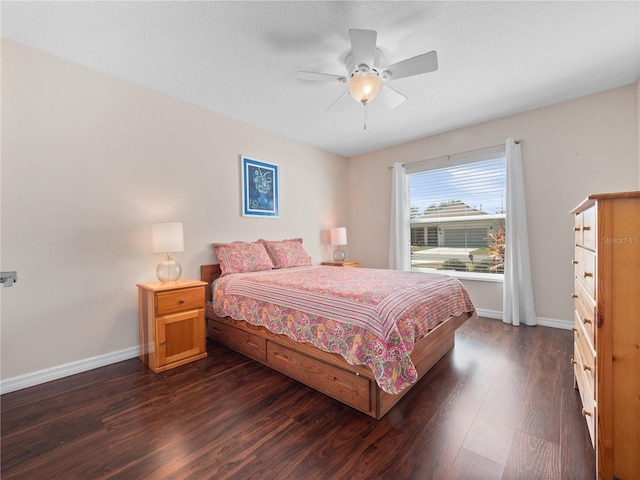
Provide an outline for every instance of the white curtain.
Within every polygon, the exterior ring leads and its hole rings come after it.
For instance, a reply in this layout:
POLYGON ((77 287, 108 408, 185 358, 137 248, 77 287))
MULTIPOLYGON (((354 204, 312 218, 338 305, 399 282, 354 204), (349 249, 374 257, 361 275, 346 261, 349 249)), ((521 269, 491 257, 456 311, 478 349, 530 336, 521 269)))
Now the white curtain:
POLYGON ((523 171, 520 146, 512 137, 506 140, 506 218, 504 282, 503 295, 503 322, 515 325, 522 323, 529 325, 537 324, 533 296, 529 252, 528 234, 525 199, 523 171))
POLYGON ((398 162, 393 164, 392 173, 391 206, 390 227, 389 260, 389 269, 411 270, 410 247, 410 231, 406 189, 406 174, 404 165, 398 162))

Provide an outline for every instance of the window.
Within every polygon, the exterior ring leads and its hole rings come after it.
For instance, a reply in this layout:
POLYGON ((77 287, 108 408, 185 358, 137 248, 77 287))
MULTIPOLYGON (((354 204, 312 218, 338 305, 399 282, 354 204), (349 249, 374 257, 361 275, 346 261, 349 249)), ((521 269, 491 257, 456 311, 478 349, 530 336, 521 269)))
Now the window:
POLYGON ((506 161, 504 151, 486 153, 481 156, 452 159, 448 157, 439 161, 430 161, 407 165, 408 199, 411 234, 411 263, 413 269, 427 269, 454 272, 468 272, 475 277, 479 275, 488 279, 502 277, 504 265, 504 237, 506 181, 506 161))

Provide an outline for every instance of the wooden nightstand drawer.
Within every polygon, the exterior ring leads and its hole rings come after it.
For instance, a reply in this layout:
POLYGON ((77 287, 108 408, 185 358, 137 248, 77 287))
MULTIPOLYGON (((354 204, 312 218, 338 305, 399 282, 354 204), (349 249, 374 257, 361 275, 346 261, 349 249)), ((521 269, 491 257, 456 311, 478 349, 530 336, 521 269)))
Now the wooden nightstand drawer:
POLYGON ((193 288, 187 288, 171 291, 156 293, 156 315, 163 315, 185 311, 204 307, 205 295, 204 287, 195 287, 193 288))

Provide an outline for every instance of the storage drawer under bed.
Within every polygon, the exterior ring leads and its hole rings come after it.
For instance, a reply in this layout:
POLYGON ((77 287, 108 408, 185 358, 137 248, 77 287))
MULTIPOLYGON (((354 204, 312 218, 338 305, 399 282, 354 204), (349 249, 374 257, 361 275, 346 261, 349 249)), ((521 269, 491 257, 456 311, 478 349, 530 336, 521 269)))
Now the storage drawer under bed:
POLYGON ((371 408, 370 401, 370 394, 371 384, 368 379, 353 373, 331 365, 323 365, 322 369, 318 369, 318 362, 305 355, 291 350, 274 342, 267 341, 267 364, 273 368, 303 383, 364 412, 369 412, 371 408))
POLYGON ((236 351, 265 364, 267 360, 266 353, 266 339, 258 337, 238 328, 210 319, 208 321, 208 332, 211 339, 218 341, 222 344, 227 346, 236 351))

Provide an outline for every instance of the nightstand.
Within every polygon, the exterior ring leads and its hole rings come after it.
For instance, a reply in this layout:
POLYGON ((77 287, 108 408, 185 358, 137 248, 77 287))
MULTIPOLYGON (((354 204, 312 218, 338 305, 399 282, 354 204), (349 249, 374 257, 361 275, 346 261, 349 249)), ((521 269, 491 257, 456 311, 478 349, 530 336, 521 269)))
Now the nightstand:
POLYGON ((181 279, 173 282, 152 282, 138 284, 139 314, 139 326, 140 360, 157 373, 206 357, 205 319, 204 315, 206 282, 193 280, 181 279))
POLYGON ((358 268, 359 266, 359 262, 355 261, 346 261, 342 262, 322 262, 321 265, 328 266, 348 267, 353 268, 358 268))

